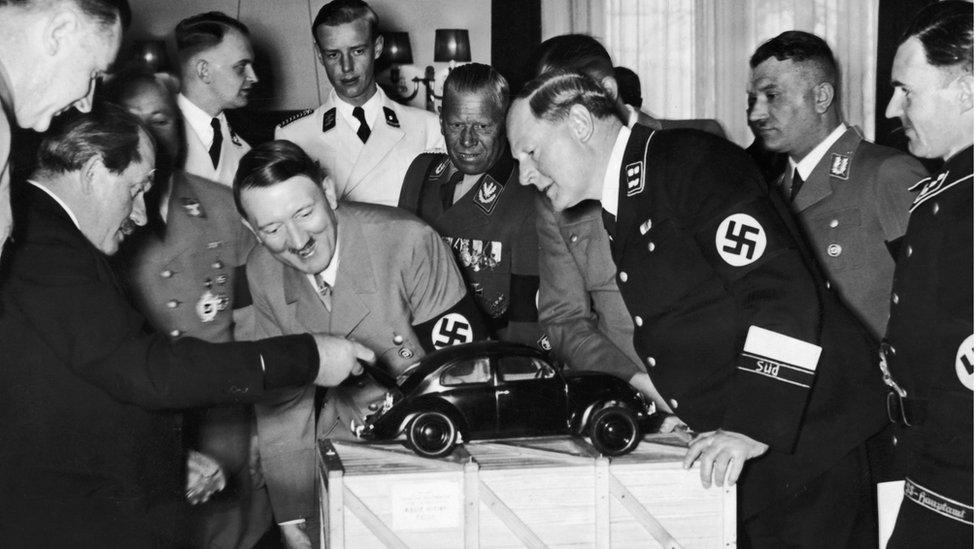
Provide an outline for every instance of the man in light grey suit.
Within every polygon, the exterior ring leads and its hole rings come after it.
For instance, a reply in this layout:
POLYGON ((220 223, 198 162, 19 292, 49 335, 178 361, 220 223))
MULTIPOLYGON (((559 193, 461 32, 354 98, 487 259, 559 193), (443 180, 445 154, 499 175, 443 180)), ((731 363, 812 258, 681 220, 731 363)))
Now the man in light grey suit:
MULTIPOLYGON (((447 246, 432 228, 402 210, 374 205, 337 202, 331 179, 323 179, 317 165, 295 143, 275 140, 257 147, 243 158, 234 185, 235 200, 242 215, 263 246, 256 248, 248 259, 247 274, 255 312, 257 334, 287 334, 304 332, 307 325, 354 340, 377 352, 379 366, 395 377, 431 350, 485 338, 485 326, 447 246)), ((285 391, 274 404, 256 407, 261 460, 276 519, 290 541, 304 534, 315 540, 315 436, 350 439, 369 411, 369 405, 385 397, 386 389, 366 379, 329 391, 315 429, 314 391, 285 391)))

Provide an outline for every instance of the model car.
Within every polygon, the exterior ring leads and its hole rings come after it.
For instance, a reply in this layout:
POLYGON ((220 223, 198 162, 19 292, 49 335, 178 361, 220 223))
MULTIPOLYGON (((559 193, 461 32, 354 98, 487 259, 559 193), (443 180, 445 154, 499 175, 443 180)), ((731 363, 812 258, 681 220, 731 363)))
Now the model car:
POLYGON ((386 399, 366 420, 359 436, 368 440, 393 440, 405 435, 407 445, 422 457, 438 457, 450 454, 459 441, 562 434, 589 437, 593 446, 603 454, 613 456, 630 452, 640 442, 648 416, 648 402, 626 382, 604 373, 565 371, 540 351, 524 345, 499 342, 480 342, 451 347, 429 354, 390 383, 386 399))

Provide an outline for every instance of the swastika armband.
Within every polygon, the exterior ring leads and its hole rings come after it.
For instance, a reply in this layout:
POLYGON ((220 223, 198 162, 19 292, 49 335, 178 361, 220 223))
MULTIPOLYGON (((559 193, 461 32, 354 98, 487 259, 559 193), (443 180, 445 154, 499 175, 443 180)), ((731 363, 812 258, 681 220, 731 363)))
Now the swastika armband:
POLYGON ((771 203, 766 198, 758 198, 751 201, 734 205, 704 224, 694 236, 703 254, 712 266, 723 278, 736 279, 747 274, 784 250, 794 246, 787 229, 776 213, 771 203))
POLYGON ((743 349, 736 363, 737 370, 734 380, 734 401, 730 403, 723 427, 731 431, 742 432, 775 448, 788 452, 795 443, 801 421, 815 377, 821 351, 819 346, 776 332, 756 326, 750 326, 743 349))
POLYGON ((233 306, 235 310, 244 308, 253 304, 252 296, 248 284, 246 270, 246 264, 238 265, 234 270, 234 275, 232 291, 232 296, 233 306))
POLYGON ((466 294, 463 298, 449 309, 427 321, 413 326, 415 332, 425 350, 430 352, 450 346, 483 340, 487 338, 487 329, 480 312, 470 296, 466 294))

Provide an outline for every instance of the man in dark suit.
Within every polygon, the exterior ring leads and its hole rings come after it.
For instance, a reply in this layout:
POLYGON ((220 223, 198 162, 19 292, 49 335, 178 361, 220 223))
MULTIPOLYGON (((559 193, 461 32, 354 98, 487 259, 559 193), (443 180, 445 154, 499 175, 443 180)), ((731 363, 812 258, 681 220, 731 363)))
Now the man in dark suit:
POLYGON ((722 139, 694 130, 653 131, 644 127, 626 128, 618 119, 613 101, 596 81, 580 73, 548 73, 528 84, 514 101, 507 121, 513 154, 520 163, 549 178, 531 181, 547 195, 554 210, 562 211, 586 200, 600 200, 621 292, 634 326, 634 346, 668 406, 698 434, 683 460, 687 468, 699 459, 703 485, 734 483, 740 478, 739 543, 747 547, 823 546, 874 547, 875 541, 864 441, 883 427, 885 418, 871 403, 883 390, 875 378, 871 338, 812 270, 812 258, 795 238, 796 231, 781 203, 773 204, 758 171, 743 150, 722 139))
POLYGON ((533 204, 537 193, 532 189, 518 185, 518 168, 509 153, 504 129, 509 100, 509 87, 505 78, 487 64, 471 63, 455 68, 445 79, 441 123, 448 153, 425 153, 418 156, 408 170, 401 190, 399 206, 416 215, 434 227, 451 247, 464 275, 468 288, 488 322, 493 338, 538 346, 548 351, 549 345, 539 326, 536 304, 538 288, 538 246, 533 204))
POLYGON ((898 447, 908 454, 908 468, 904 481, 904 495, 888 548, 932 547, 947 548, 973 547, 973 391, 974 387, 973 266, 973 6, 971 2, 945 1, 925 7, 914 19, 902 37, 892 65, 891 80, 894 92, 885 116, 899 118, 909 141, 909 151, 918 157, 943 159, 944 167, 915 186, 918 194, 911 205, 907 232, 898 253, 891 297, 891 312, 881 364, 889 390, 887 401, 891 420, 906 427, 898 447))
POLYGON ((38 168, 26 188, 16 243, 4 272, 4 288, 0 298, 0 360, 4 381, 0 386, 0 545, 12 547, 163 547, 176 546, 182 533, 180 517, 186 471, 176 408, 258 400, 274 389, 308 384, 336 385, 359 367, 356 359, 373 360, 373 352, 347 340, 325 336, 291 336, 250 343, 212 344, 189 337, 171 341, 164 335, 147 332, 144 318, 132 308, 106 258, 116 252, 125 235, 146 219, 142 195, 151 185, 155 154, 151 139, 133 116, 108 104, 52 130, 39 147, 38 168))
MULTIPOLYGON (((379 367, 396 378, 432 350, 486 338, 484 324, 446 244, 432 228, 402 210, 378 205, 336 201, 336 190, 330 178, 323 178, 317 164, 296 144, 281 140, 258 145, 244 157, 233 188, 238 208, 262 245, 254 249, 247 262, 247 277, 253 299, 257 334, 264 337, 321 330, 360 342, 379 356, 379 367)), ((284 392, 272 403, 256 406, 261 459, 275 514, 291 546, 301 546, 306 536, 315 544, 318 531, 315 492, 315 441, 317 436, 353 440, 366 417, 386 397, 387 389, 378 383, 365 381, 329 389, 316 423, 313 387, 284 392)))

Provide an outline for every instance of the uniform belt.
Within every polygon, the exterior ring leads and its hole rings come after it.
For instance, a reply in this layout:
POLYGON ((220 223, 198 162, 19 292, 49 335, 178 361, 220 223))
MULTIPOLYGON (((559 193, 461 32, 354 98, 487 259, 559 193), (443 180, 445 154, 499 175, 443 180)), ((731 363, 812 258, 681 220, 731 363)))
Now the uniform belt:
POLYGON ((929 510, 949 518, 973 526, 973 507, 946 497, 920 485, 909 478, 906 478, 904 492, 905 498, 929 510))
POLYGON ((920 399, 916 399, 900 396, 897 391, 893 389, 889 389, 886 398, 886 406, 889 419, 892 423, 899 424, 909 427, 918 426, 924 423, 926 412, 926 406, 924 401, 920 399))

